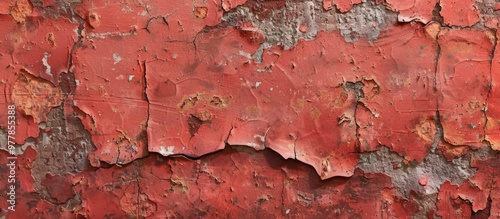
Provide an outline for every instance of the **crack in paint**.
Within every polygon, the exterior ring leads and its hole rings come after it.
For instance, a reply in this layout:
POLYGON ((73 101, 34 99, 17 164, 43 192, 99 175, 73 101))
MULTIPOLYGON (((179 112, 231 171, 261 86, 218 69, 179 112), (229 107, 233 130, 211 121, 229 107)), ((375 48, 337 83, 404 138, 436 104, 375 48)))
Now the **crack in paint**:
POLYGON ((493 88, 493 67, 495 66, 493 63, 495 56, 496 49, 498 45, 499 40, 497 36, 497 34, 492 34, 493 39, 494 41, 493 46, 489 60, 490 64, 490 69, 489 73, 490 79, 488 86, 489 87, 488 92, 486 96, 485 103, 482 110, 485 118, 485 123, 483 127, 484 132, 484 141, 490 146, 488 147, 492 147, 492 146, 491 142, 487 140, 487 132, 486 132, 489 121, 487 114, 488 106, 488 100, 491 96, 493 88))
MULTIPOLYGON (((435 151, 438 146, 440 141, 445 141, 444 138, 444 132, 443 127, 441 123, 441 117, 439 113, 440 106, 439 108, 438 93, 438 95, 437 94, 435 98, 436 98, 436 111, 435 115, 436 133, 431 149, 431 153, 435 153, 435 151)), ((441 45, 438 43, 436 43, 437 46, 434 59, 434 78, 433 89, 436 90, 436 93, 439 92, 437 88, 438 84, 437 79, 438 77, 439 61, 441 53, 441 45)), ((437 36, 436 34, 435 40, 437 41, 437 36)), ((436 3, 437 5, 440 3, 436 3)))
MULTIPOLYGON (((436 103, 436 110, 434 118, 434 122, 437 129, 433 141, 431 148, 431 153, 427 155, 423 162, 417 163, 414 162, 406 164, 403 158, 398 155, 394 158, 395 155, 385 147, 376 152, 360 153, 363 158, 366 159, 373 155, 380 156, 388 156, 392 158, 401 165, 391 171, 389 168, 395 164, 387 164, 386 166, 380 167, 381 164, 376 161, 371 162, 359 161, 358 165, 361 169, 367 165, 380 165, 372 168, 383 168, 382 172, 390 175, 392 180, 396 177, 405 174, 401 174, 397 171, 407 171, 409 175, 405 180, 412 177, 410 172, 418 173, 412 175, 417 175, 421 173, 428 173, 436 170, 429 170, 428 165, 433 165, 454 169, 448 166, 456 167, 457 172, 462 171, 466 171, 458 177, 451 175, 447 175, 443 176, 445 179, 456 178, 455 180, 462 180, 470 178, 473 174, 474 168, 464 164, 471 161, 466 158, 460 158, 456 159, 450 163, 446 163, 441 155, 435 151, 440 141, 444 141, 444 132, 439 109, 439 100, 436 103), (463 166, 466 166, 461 169, 458 169, 463 166), (431 161, 434 159, 438 161, 431 161), (426 167, 421 167, 427 165, 426 167)), ((358 143, 358 150, 361 143, 359 131, 360 127, 356 113, 359 107, 364 107, 371 111, 369 107, 360 100, 364 95, 363 90, 358 88, 353 91, 356 96, 356 103, 354 106, 354 114, 353 119, 356 126, 355 136, 358 143)), ((79 20, 78 32, 78 39, 73 45, 69 54, 69 63, 67 71, 69 73, 73 71, 73 62, 75 50, 83 43, 84 37, 82 33, 84 30, 84 20, 79 20)), ((144 84, 143 90, 147 104, 147 113, 145 131, 147 132, 149 128, 148 125, 150 121, 151 104, 147 93, 148 83, 146 73, 146 61, 138 61, 139 65, 142 69, 144 84)), ((140 175, 135 172, 134 174, 136 183, 138 188, 135 207, 136 217, 140 217, 142 207, 146 201, 141 199, 141 183, 139 179, 140 175)), ((267 41, 260 44, 258 48, 253 54, 252 56, 255 62, 259 64, 263 61, 263 55, 264 50, 269 48, 271 44, 267 41)), ((202 33, 210 31, 214 27, 204 26, 206 27, 195 34, 193 41, 187 41, 185 42, 193 44, 196 59, 199 59, 199 54, 197 41, 202 33)), ((495 44, 491 53, 490 62, 490 74, 489 87, 485 102, 487 103, 490 96, 491 96, 493 79, 492 75, 493 65, 491 65, 494 57, 494 52, 497 45, 495 44)), ((437 81, 438 65, 440 61, 440 56, 441 48, 438 43, 435 60, 434 85, 433 89, 437 90, 437 81)), ((149 26, 152 21, 161 17, 169 29, 170 27, 165 16, 152 17, 149 11, 149 7, 146 6, 145 8, 150 16, 144 28, 149 33, 151 33, 149 26)), ((198 166, 197 170, 196 181, 199 194, 198 198, 202 200, 202 187, 200 179, 201 174, 204 173, 211 174, 203 170, 198 166)), ((218 153, 220 151, 214 151, 214 152, 196 157, 180 154, 168 155, 168 159, 179 156, 194 160, 199 160, 211 154, 218 153)), ((110 35, 128 36, 134 33, 133 31, 130 33, 117 33, 119 34, 108 32, 94 35, 90 34, 86 38, 99 37, 106 37, 110 35)), ((135 159, 133 163, 124 164, 122 167, 126 167, 130 164, 135 164, 135 161, 140 161, 155 155, 159 158, 163 153, 151 152, 150 154, 146 154, 144 157, 135 159)), ((281 194, 282 211, 288 214, 288 209, 284 209, 285 205, 285 193, 286 187, 283 183, 281 194)), ((64 135, 71 133, 67 121, 63 124, 61 124, 61 130, 64 135)), ((432 187, 431 193, 436 191, 435 188, 440 185, 441 177, 437 182, 431 181, 429 187, 432 187)), ((293 146, 294 159, 297 160, 297 137, 294 137, 293 146)), ((230 135, 234 128, 232 125, 225 140, 225 144, 224 148, 232 147, 234 146, 227 143, 230 135)), ((486 137, 486 126, 488 122, 488 118, 486 114, 487 108, 487 104, 483 110, 483 114, 486 119, 486 123, 484 124, 483 131, 486 137)), ((119 144, 117 150, 118 156, 116 162, 116 166, 121 166, 120 155, 121 146, 119 144)), ((50 67, 47 60, 48 56, 47 51, 44 54, 45 61, 42 61, 48 71, 50 72, 50 67)), ((267 129, 263 137, 264 146, 267 141, 267 135, 272 126, 267 128, 267 129)), ((341 86, 346 90, 350 83, 356 83, 360 82, 363 86, 362 81, 358 81, 354 82, 347 82, 341 86)), ((305 194, 299 193, 298 195, 305 199, 311 199, 305 194)), ((404 187, 403 182, 393 183, 397 186, 404 187)), ((271 63, 270 67, 266 71, 272 68, 275 63, 280 57, 279 55, 277 60, 271 63)), ((232 162, 237 169, 239 168, 234 159, 231 157, 232 162)), ((4 87, 4 94, 7 101, 7 87, 4 87)), ((492 194, 493 185, 490 185, 490 191, 488 195, 491 196, 492 194)), ((174 40, 170 40, 166 42, 184 42, 184 41, 174 40)), ((101 166, 93 170, 104 169, 105 167, 101 166)), ((469 153, 474 157, 476 152, 473 151, 469 153)), ((405 195, 411 191, 406 190, 403 188, 405 195)), ((172 166, 169 162, 170 170, 173 174, 172 166)), ((432 173, 431 176, 440 175, 439 173, 432 173)), ((151 174, 161 180, 167 180, 158 177, 154 174, 151 174)), ((205 212, 201 209, 197 209, 201 212, 207 213, 209 209, 205 212)), ((133 170, 139 171, 138 166, 133 170)), ((148 142, 148 135, 146 135, 146 142, 148 142)), ((149 147, 149 143, 146 143, 145 147, 149 147)), ((313 13, 312 20, 316 19, 313 13)), ((374 112, 372 112, 373 116, 378 115, 374 112)), ((422 192, 422 189, 413 190, 422 192)), ((314 71, 319 71, 315 66, 314 71)), ((302 163, 308 164, 307 162, 299 161, 302 163)), ((423 192, 428 192, 425 188, 423 192)), ((292 7, 298 7, 296 4, 292 7)), ((409 184, 415 184, 413 181, 409 184)), ((288 8, 284 8, 285 12, 288 8)), ((78 83, 76 79, 74 83, 78 83)), ((67 100, 68 96, 64 98, 67 100)), ((306 5, 310 3, 308 1, 306 5)), ((280 200, 274 200, 278 202, 280 200)), ((438 3, 436 8, 438 8, 438 3)), ((378 169, 374 171, 379 171, 378 169)), ((245 6, 237 6, 241 7, 245 6)))

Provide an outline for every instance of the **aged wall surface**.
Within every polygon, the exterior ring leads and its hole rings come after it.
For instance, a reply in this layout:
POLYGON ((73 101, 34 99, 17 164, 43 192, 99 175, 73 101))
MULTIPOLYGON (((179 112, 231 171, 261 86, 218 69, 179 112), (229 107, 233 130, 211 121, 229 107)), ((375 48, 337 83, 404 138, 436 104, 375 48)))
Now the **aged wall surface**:
POLYGON ((500 218, 500 96, 499 1, 490 0, 122 0, 4 0, 0 4, 0 218, 500 218))

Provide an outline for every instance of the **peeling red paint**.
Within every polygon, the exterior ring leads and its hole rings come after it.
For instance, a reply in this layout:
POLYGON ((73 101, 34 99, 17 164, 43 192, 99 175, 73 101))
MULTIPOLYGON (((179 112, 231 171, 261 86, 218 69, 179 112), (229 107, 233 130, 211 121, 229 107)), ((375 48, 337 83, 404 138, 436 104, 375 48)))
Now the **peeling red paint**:
POLYGON ((467 202, 460 198, 455 194, 459 186, 453 185, 448 182, 443 183, 440 189, 438 200, 436 204, 438 208, 436 214, 442 217, 443 219, 460 218, 466 219, 467 218, 471 218, 472 211, 470 206, 467 202))
POLYGON ((480 20, 479 15, 479 11, 477 10, 477 6, 475 6, 475 0, 440 0, 440 5, 442 9, 441 9, 440 13, 444 20, 444 23, 449 24, 447 25, 466 27, 471 26, 475 24, 480 20))
POLYGON ((438 103, 444 134, 444 140, 449 143, 455 145, 468 145, 476 148, 483 145, 484 135, 484 128, 486 121, 484 114, 487 96, 490 88, 490 83, 491 77, 490 73, 491 65, 489 59, 494 43, 494 35, 489 31, 450 30, 446 29, 442 29, 438 39, 440 47, 440 53, 437 74, 438 103), (463 95, 464 91, 468 95, 463 95))
POLYGON ((443 154, 446 158, 447 160, 451 162, 454 159, 462 156, 466 154, 469 150, 469 146, 465 145, 453 145, 444 141, 440 141, 438 145, 438 148, 443 154))
POLYGON ((329 10, 332 9, 332 3, 335 4, 336 8, 341 12, 346 12, 352 9, 353 5, 362 3, 362 0, 340 0, 336 1, 330 0, 323 0, 323 7, 325 10, 329 10))
POLYGON ((498 157, 487 160, 471 160, 471 166, 478 168, 477 174, 470 179, 470 184, 468 181, 459 186, 457 185, 451 185, 448 181, 441 187, 438 199, 442 200, 438 206, 439 209, 438 214, 446 218, 456 218, 456 216, 451 213, 455 212, 459 215, 465 218, 470 218, 471 211, 474 212, 488 211, 490 217, 498 217, 500 213, 500 209, 496 205, 499 200, 497 196, 498 186, 495 179, 494 179, 498 173, 495 167, 498 165, 498 157), (455 211, 448 209, 453 207, 455 211))
POLYGON ((140 50, 147 46, 138 41, 136 37, 132 36, 127 39, 120 38, 109 41, 97 38, 90 41, 84 41, 86 46, 75 51, 73 63, 76 83, 73 104, 84 113, 81 117, 87 130, 92 134, 93 141, 96 145, 97 151, 90 155, 91 164, 98 167, 102 161, 112 164, 124 164, 147 155, 146 138, 145 130, 148 114, 148 105, 144 92, 144 65, 137 55, 132 53, 129 49, 134 48, 140 50), (94 59, 94 51, 102 54, 100 59, 94 59), (129 43, 127 47, 120 46, 125 42, 129 43))
POLYGON ((39 123, 47 120, 46 115, 52 108, 60 105, 63 99, 61 90, 57 87, 55 87, 47 81, 43 81, 26 74, 20 74, 19 78, 13 85, 11 98, 13 102, 23 114, 33 117, 35 123, 39 123))
POLYGON ((378 61, 371 60, 371 71, 377 73, 367 78, 372 78, 380 84, 379 93, 373 97, 369 96, 361 99, 363 104, 357 111, 357 120, 360 127, 359 131, 362 150, 367 151, 375 150, 381 145, 386 145, 402 155, 415 160, 420 161, 425 157, 434 140, 436 129, 434 122, 435 111, 436 107, 433 80, 433 74, 435 62, 435 52, 437 48, 437 43, 425 28, 403 29, 387 35, 387 41, 382 41, 375 52, 380 54, 378 61), (388 40, 398 35, 399 41, 388 40), (409 58, 412 62, 406 62, 409 58))
MULTIPOLYGON (((73 214, 70 212, 62 212, 62 209, 41 198, 34 187, 35 183, 31 174, 31 163, 36 159, 37 153, 33 148, 27 148, 23 155, 19 156, 15 161, 16 165, 15 171, 16 181, 14 185, 16 186, 15 195, 16 198, 15 211, 10 211, 6 212, 1 213, 9 218, 23 218, 27 216, 34 217, 67 217, 73 214)), ((6 158, 9 156, 7 152, 1 151, 0 161, 4 164, 0 168, 0 179, 4 182, 1 185, 2 196, 10 191, 9 185, 13 185, 8 183, 7 178, 9 175, 9 166, 5 165, 10 161, 6 158)), ((3 209, 8 209, 9 204, 3 197, 0 206, 3 209)))
POLYGON ((497 30, 496 36, 497 40, 497 45, 494 52, 491 63, 491 90, 489 94, 487 103, 488 108, 486 112, 487 123, 485 129, 486 139, 491 145, 492 149, 496 150, 500 150, 500 75, 500 49, 498 45, 500 42, 500 31, 497 30))
POLYGON ((426 24, 433 20, 433 11, 437 4, 439 0, 406 0, 402 1, 392 0, 385 0, 386 3, 389 9, 399 12, 398 17, 398 21, 405 22, 418 21, 426 24))
POLYGON ((17 26, 18 30, 13 30, 13 34, 9 36, 8 54, 10 54, 15 68, 23 68, 32 75, 51 81, 54 85, 58 85, 59 75, 63 72, 67 72, 69 65, 69 54, 73 45, 77 38, 74 30, 77 29, 77 25, 70 22, 63 18, 57 20, 45 19, 38 17, 33 17, 26 21, 28 23, 23 27, 17 26))
POLYGON ((75 194, 73 190, 71 182, 65 177, 56 175, 57 176, 52 176, 51 174, 47 174, 47 176, 41 183, 41 185, 45 186, 47 188, 49 195, 55 199, 57 204, 63 204, 68 200, 74 196, 75 194))
POLYGON ((474 210, 482 210, 487 207, 488 197, 493 202, 491 203, 490 216, 496 217, 500 217, 500 209, 498 205, 499 201, 500 201, 498 193, 499 189, 499 183, 496 179, 498 172, 499 159, 496 157, 486 160, 475 160, 471 161, 471 166, 478 168, 478 173, 469 180, 478 188, 479 188, 480 192, 474 192, 469 194, 469 196, 472 195, 472 199, 474 199, 474 205, 473 203, 474 210))
POLYGON ((417 210, 416 202, 395 196, 389 178, 381 174, 366 174, 358 170, 352 178, 338 178, 322 181, 316 174, 310 174, 312 168, 295 162, 287 162, 274 152, 267 150, 256 152, 252 149, 241 147, 232 148, 204 157, 198 161, 192 161, 181 158, 174 158, 167 160, 150 156, 137 165, 129 165, 123 169, 114 167, 90 173, 82 173, 82 175, 91 174, 87 178, 75 177, 84 197, 92 196, 93 200, 85 200, 85 217, 94 217, 106 216, 119 217, 134 214, 140 211, 139 215, 157 217, 246 217, 250 215, 271 216, 288 216, 315 215, 327 217, 349 216, 354 217, 382 217, 395 218, 402 215, 409 215, 417 210), (105 211, 101 211, 104 200, 109 201, 104 204, 110 207, 105 211), (145 202, 139 203, 129 197, 138 197, 145 202), (100 194, 107 194, 107 198, 103 200, 100 194), (118 210, 119 206, 123 211, 118 210))
POLYGON ((226 11, 230 11, 232 9, 237 7, 238 6, 242 5, 247 1, 245 0, 223 0, 222 3, 222 8, 226 11))
MULTIPOLYGON (((13 218, 260 218, 309 217, 332 218, 470 218, 499 217, 498 152, 500 145, 500 122, 498 78, 500 71, 498 5, 490 1, 422 0, 408 1, 380 0, 372 1, 350 0, 313 2, 244 0, 162 2, 151 0, 127 0, 109 1, 11 0, 0 3, 0 136, 0 180, 7 182, 11 173, 9 156, 15 156, 16 211, 10 211, 8 202, 0 201, 0 217, 13 218), (8 144, 8 117, 15 111, 15 139, 8 144), (9 113, 7 106, 12 104, 17 108, 9 113), (13 144, 12 155, 4 150, 13 144)), ((0 191, 5 194, 11 191, 10 183, 0 183, 0 191)))

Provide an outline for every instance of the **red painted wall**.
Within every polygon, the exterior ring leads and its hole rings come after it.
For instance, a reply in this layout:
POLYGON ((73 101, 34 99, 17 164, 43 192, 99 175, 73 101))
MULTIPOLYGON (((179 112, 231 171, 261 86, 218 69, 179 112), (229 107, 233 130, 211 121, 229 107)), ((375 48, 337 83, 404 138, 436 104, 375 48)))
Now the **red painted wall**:
POLYGON ((441 0, 355 0, 292 1, 272 0, 175 1, 165 0, 11 0, 0 3, 0 144, 1 216, 8 218, 487 218, 500 218, 500 185, 497 181, 500 143, 500 69, 499 31, 500 3, 492 0, 463 1, 441 0))

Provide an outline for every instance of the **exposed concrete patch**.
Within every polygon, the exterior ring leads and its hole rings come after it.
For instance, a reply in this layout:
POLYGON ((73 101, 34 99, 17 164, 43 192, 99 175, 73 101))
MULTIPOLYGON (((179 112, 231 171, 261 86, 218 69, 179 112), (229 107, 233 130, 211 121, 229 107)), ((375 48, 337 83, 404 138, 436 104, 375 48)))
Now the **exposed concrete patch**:
POLYGON ((452 184, 459 185, 476 174, 477 169, 470 166, 470 162, 471 158, 484 160, 495 157, 497 152, 488 147, 482 147, 474 151, 469 151, 467 155, 448 162, 444 156, 440 154, 431 153, 420 163, 413 162, 406 164, 404 159, 395 153, 389 151, 388 147, 383 147, 375 152, 362 153, 360 156, 358 167, 367 172, 379 173, 383 173, 391 177, 393 184, 397 189, 398 195, 406 197, 412 197, 419 205, 419 211, 414 215, 414 218, 425 218, 429 212, 436 212, 436 207, 437 195, 442 183, 449 180, 452 184), (422 185, 423 181, 426 184, 422 185))
POLYGON ((480 16, 480 22, 475 25, 472 27, 479 29, 484 29, 488 28, 493 29, 497 29, 500 25, 500 10, 495 10, 495 7, 498 3, 498 1, 492 0, 475 0, 475 4, 477 7, 477 9, 480 13, 479 18, 480 16))
MULTIPOLYGON (((434 212, 436 212, 436 202, 438 194, 436 193, 434 194, 413 197, 414 200, 418 203, 419 209, 412 217, 413 218, 429 218, 429 213, 434 212)), ((434 218, 438 218, 435 214, 436 213, 433 214, 434 218)))
POLYGON ((252 21, 253 25, 262 32, 265 37, 266 42, 269 46, 282 45, 287 49, 288 49, 297 43, 300 37, 306 38, 314 38, 317 33, 317 28, 314 22, 313 22, 315 14, 314 10, 310 10, 314 7, 314 3, 310 1, 288 4, 285 8, 278 10, 274 10, 272 11, 269 19, 259 20, 258 16, 252 13, 249 8, 242 6, 236 8, 230 12, 226 13, 222 19, 222 21, 227 22, 229 26, 237 25, 238 20, 244 21, 248 20, 252 21), (300 20, 305 21, 309 21, 311 26, 306 33, 301 33, 298 28, 299 26, 300 20), (303 13, 303 18, 298 15, 303 13))
POLYGON ((50 3, 52 1, 36 0, 30 0, 33 5, 33 7, 39 11, 46 17, 57 19, 61 17, 65 17, 70 19, 73 23, 82 19, 74 12, 75 7, 83 2, 83 0, 54 0, 50 3))
POLYGON ((95 150, 90 134, 84 129, 80 121, 75 117, 71 119, 67 119, 62 107, 58 107, 51 110, 48 114, 48 122, 40 124, 41 133, 31 146, 38 152, 37 159, 33 161, 33 165, 31 172, 35 181, 35 188, 40 191, 42 195, 50 200, 50 196, 47 192, 44 186, 41 185, 42 180, 45 178, 47 173, 64 176, 67 173, 75 173, 91 167, 87 158, 89 152, 95 150))
POLYGON ((337 15, 338 28, 347 42, 354 42, 362 38, 367 38, 371 41, 377 39, 383 29, 390 23, 397 23, 397 14, 386 9, 384 5, 381 4, 377 5, 371 1, 364 1, 364 3, 353 7, 349 12, 338 14, 337 15))
POLYGON ((358 167, 367 172, 380 173, 384 173, 390 176, 395 186, 398 190, 399 195, 409 197, 412 190, 422 194, 430 194, 437 193, 440 186, 444 181, 448 180, 455 184, 461 184, 464 180, 469 178, 476 173, 476 169, 469 166, 469 159, 465 157, 458 158, 448 162, 442 155, 436 154, 430 154, 420 163, 411 163, 407 165, 404 163, 404 159, 395 153, 391 152, 386 147, 382 147, 379 151, 360 154, 358 167), (425 186, 419 185, 419 180, 424 177, 428 179, 425 186))
POLYGON ((286 2, 286 6, 279 9, 275 9, 271 11, 269 16, 265 18, 260 17, 253 13, 251 9, 244 5, 236 8, 224 14, 222 21, 229 26, 237 26, 241 22, 251 21, 254 27, 261 31, 267 40, 262 45, 266 47, 281 45, 286 49, 293 47, 297 43, 300 38, 307 40, 315 39, 319 31, 331 32, 329 31, 339 30, 347 42, 354 42, 362 38, 368 38, 368 40, 373 40, 377 39, 381 31, 390 23, 397 23, 397 13, 387 10, 385 6, 381 4, 376 4, 372 1, 363 1, 363 3, 355 6, 348 13, 340 13, 335 10, 325 11, 322 6, 322 1, 302 1, 298 2, 290 0, 286 2))

